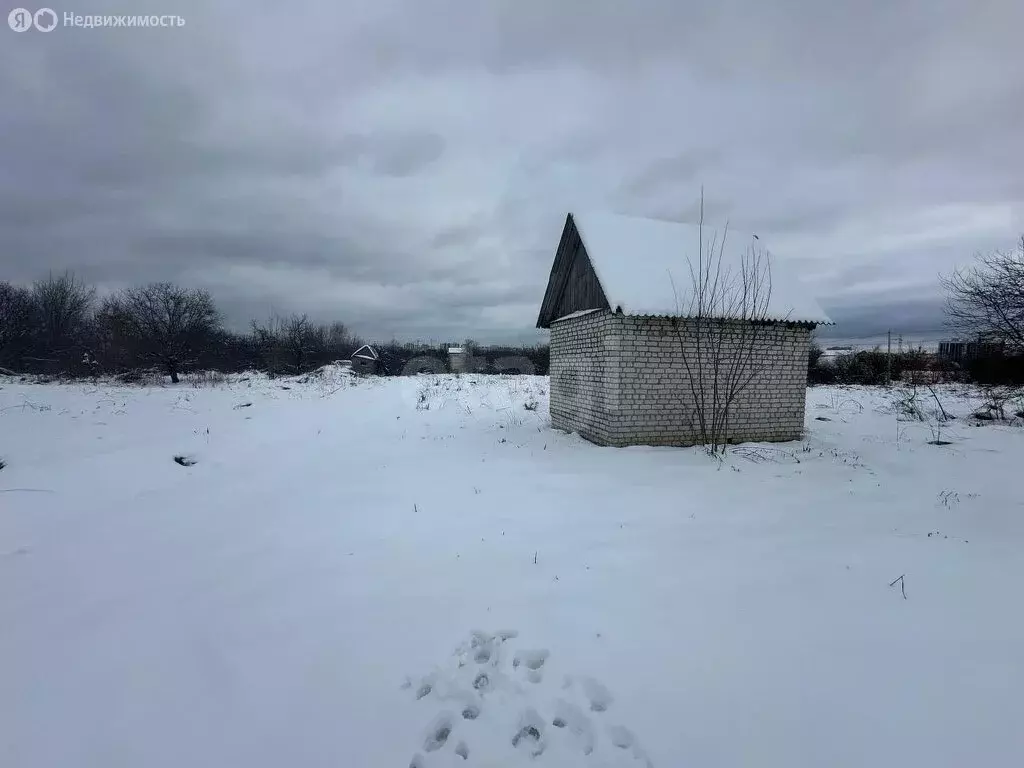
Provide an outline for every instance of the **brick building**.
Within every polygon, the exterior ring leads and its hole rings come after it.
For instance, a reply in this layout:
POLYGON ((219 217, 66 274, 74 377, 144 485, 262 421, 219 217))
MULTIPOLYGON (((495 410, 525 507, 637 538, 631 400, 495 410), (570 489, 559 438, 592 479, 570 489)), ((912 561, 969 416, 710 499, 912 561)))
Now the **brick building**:
POLYGON ((602 214, 568 214, 536 326, 550 330, 550 408, 552 425, 602 445, 691 445, 700 442, 700 422, 724 411, 713 404, 733 392, 725 426, 729 442, 798 440, 803 430, 809 345, 814 326, 832 322, 798 281, 792 266, 768 257, 757 238, 672 222, 602 214))

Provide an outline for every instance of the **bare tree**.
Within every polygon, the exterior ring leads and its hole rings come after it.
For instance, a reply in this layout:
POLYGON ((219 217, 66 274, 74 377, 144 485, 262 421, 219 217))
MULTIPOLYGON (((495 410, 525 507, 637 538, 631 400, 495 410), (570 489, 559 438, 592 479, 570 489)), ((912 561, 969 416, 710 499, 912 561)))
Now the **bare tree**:
POLYGON ((209 342, 220 329, 221 317, 209 293, 199 289, 186 289, 167 282, 161 282, 124 290, 104 300, 99 316, 101 324, 120 343, 131 349, 134 357, 158 361, 174 383, 178 383, 180 369, 189 363, 191 356, 209 342))
POLYGON ((51 274, 45 279, 34 283, 31 290, 37 337, 46 352, 52 354, 66 353, 81 341, 89 327, 91 310, 95 299, 95 290, 77 279, 73 273, 67 272, 58 276, 51 274))
POLYGON ((1022 236, 1015 252, 996 251, 990 254, 979 254, 971 267, 955 271, 951 276, 940 278, 947 295, 946 313, 948 325, 959 332, 983 342, 1003 344, 1010 350, 1024 351, 1024 236, 1022 236))
POLYGON ((348 357, 361 343, 343 322, 334 322, 328 326, 325 332, 325 342, 326 350, 333 361, 348 357))
POLYGON ((289 370, 296 373, 301 372, 311 359, 321 355, 327 344, 329 329, 313 324, 306 314, 293 314, 287 317, 275 315, 262 325, 252 321, 253 335, 267 366, 274 372, 289 370))
POLYGON ((678 315, 672 321, 686 374, 688 394, 694 409, 693 420, 699 440, 712 453, 724 452, 730 438, 730 419, 740 397, 762 371, 759 353, 767 338, 773 324, 770 320, 771 274, 769 254, 752 243, 740 258, 737 271, 722 262, 729 231, 727 224, 720 238, 716 232, 705 242, 704 205, 702 195, 699 212, 697 261, 689 260, 689 296, 683 299, 672 281, 678 315))
POLYGON ((26 350, 31 341, 33 329, 33 308, 32 295, 28 289, 5 282, 0 282, 0 362, 11 364, 26 350))

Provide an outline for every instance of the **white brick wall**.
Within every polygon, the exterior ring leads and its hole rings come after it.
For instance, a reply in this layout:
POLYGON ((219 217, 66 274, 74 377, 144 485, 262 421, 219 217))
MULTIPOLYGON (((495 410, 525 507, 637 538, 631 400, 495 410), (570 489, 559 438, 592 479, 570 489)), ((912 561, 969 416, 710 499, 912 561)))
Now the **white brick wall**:
POLYGON ((699 441, 698 412, 700 381, 704 383, 705 412, 710 419, 714 397, 714 360, 718 360, 718 393, 726 393, 730 377, 749 381, 731 406, 728 433, 732 442, 798 440, 803 427, 810 328, 779 325, 719 324, 699 326, 695 321, 673 321, 667 318, 624 317, 604 311, 555 322, 551 327, 551 419, 555 428, 577 432, 595 443, 610 445, 690 445, 699 441), (701 344, 696 343, 700 327, 701 344))
POLYGON ((614 357, 615 365, 610 365, 616 334, 616 317, 607 312, 595 312, 551 324, 550 391, 550 410, 553 427, 577 433, 601 445, 611 442, 612 405, 618 392, 612 375, 617 372, 618 358, 614 357))

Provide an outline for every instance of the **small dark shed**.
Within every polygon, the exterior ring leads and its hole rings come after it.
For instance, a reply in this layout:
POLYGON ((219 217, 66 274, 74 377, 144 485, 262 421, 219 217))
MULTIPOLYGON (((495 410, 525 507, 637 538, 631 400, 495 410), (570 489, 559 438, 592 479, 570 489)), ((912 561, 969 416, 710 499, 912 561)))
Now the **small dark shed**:
POLYGON ((352 368, 353 372, 363 374, 374 374, 378 373, 380 365, 380 359, 378 354, 372 346, 368 345, 364 345, 355 351, 351 357, 352 368))

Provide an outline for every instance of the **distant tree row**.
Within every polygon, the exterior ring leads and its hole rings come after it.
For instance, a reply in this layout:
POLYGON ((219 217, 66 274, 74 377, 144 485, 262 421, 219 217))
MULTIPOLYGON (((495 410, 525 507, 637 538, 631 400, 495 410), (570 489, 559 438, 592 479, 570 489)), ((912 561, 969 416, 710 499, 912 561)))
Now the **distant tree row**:
MULTIPOLYGON (((316 324, 305 315, 273 316, 264 321, 252 321, 248 334, 225 330, 222 316, 209 292, 164 282, 124 289, 98 301, 94 288, 67 273, 48 277, 24 288, 0 280, 0 367, 9 371, 76 376, 118 373, 156 367, 177 383, 180 373, 191 370, 237 371, 259 369, 275 375, 301 373, 349 356, 364 343, 342 323, 316 324)), ((889 355, 879 350, 864 351, 820 364, 821 348, 811 348, 808 370, 810 383, 880 384, 899 378, 906 371, 931 370, 973 381, 1024 385, 1024 241, 1022 237, 1015 251, 978 255, 973 265, 941 280, 947 296, 947 316, 951 330, 962 336, 1000 346, 999 354, 952 367, 919 352, 889 355)), ((446 347, 392 342, 376 345, 384 373, 399 374, 415 357, 432 356, 447 361, 446 347)), ((529 359, 537 373, 548 373, 548 347, 486 347, 487 357, 518 355, 529 359)))
POLYGON ((958 363, 917 352, 890 354, 878 348, 823 361, 821 348, 813 345, 809 358, 809 382, 813 384, 884 384, 921 371, 939 375, 944 379, 974 382, 984 386, 1005 386, 1024 389, 1024 235, 1013 251, 999 251, 976 255, 973 263, 939 279, 945 293, 947 325, 952 335, 977 343, 982 353, 958 363))
MULTIPOLYGON (((157 368, 178 383, 180 374, 193 370, 232 372, 257 369, 276 375, 302 373, 349 356, 364 343, 343 323, 318 324, 304 314, 273 315, 263 321, 253 320, 248 333, 235 333, 224 328, 222 316, 209 292, 162 282, 124 289, 99 300, 94 289, 70 273, 49 276, 26 288, 0 280, 0 367, 10 372, 39 373, 78 377, 157 368)), ((391 342, 377 345, 385 373, 400 374, 404 363, 415 356, 432 353, 445 360, 446 348, 391 342)), ((503 354, 519 354, 532 358, 538 372, 547 373, 547 348, 500 348, 503 354)))

